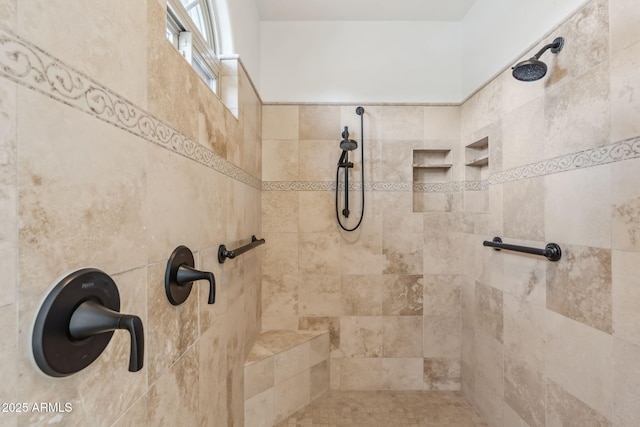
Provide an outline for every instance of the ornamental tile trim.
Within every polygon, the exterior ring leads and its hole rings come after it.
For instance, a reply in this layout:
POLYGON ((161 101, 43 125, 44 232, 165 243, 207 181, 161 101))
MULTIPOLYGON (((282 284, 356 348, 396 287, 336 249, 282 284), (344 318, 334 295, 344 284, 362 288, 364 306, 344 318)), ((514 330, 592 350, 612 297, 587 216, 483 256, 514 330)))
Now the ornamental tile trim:
POLYGON ((139 107, 39 48, 0 28, 0 75, 19 84, 90 115, 103 121, 206 166, 257 189, 261 189, 261 181, 240 168, 162 122, 143 109, 139 107))

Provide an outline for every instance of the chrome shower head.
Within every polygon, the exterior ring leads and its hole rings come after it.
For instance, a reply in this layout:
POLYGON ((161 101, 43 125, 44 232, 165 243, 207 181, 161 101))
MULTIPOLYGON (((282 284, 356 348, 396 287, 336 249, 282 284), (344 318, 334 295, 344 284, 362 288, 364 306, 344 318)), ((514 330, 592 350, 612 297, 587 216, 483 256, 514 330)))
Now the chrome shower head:
POLYGON ((512 74, 515 79, 522 81, 535 81, 540 79, 546 75, 547 71, 547 67, 545 63, 539 60, 540 56, 547 50, 550 49, 553 54, 557 53, 563 48, 564 40, 562 37, 558 37, 551 43, 543 47, 538 53, 528 60, 520 62, 513 67, 512 68, 512 74))

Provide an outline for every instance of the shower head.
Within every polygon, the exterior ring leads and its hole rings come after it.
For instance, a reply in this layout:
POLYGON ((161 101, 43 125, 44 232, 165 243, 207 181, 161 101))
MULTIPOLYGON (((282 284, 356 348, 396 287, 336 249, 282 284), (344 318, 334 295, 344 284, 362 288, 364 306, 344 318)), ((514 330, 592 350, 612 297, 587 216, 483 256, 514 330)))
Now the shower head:
POLYGON ((547 67, 545 63, 539 60, 540 56, 547 50, 550 49, 553 54, 558 53, 562 48, 565 40, 561 37, 558 37, 551 43, 543 47, 538 53, 528 60, 523 61, 512 67, 512 74, 515 79, 522 81, 535 81, 540 79, 546 75, 547 67))
POLYGON ((349 127, 345 126, 342 136, 343 140, 340 143, 340 148, 344 151, 350 151, 355 150, 358 146, 357 142, 349 139, 349 135, 348 128, 349 127))

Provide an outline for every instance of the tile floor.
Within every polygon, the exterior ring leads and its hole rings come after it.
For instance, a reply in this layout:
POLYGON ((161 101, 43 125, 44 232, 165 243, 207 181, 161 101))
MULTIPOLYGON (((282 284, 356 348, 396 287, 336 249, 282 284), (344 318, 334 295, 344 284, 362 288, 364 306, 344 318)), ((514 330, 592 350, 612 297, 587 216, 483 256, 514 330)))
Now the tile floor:
POLYGON ((487 426, 462 396, 461 392, 443 391, 331 391, 290 416, 275 427, 290 427, 294 426, 307 427, 375 427, 483 427, 487 426))

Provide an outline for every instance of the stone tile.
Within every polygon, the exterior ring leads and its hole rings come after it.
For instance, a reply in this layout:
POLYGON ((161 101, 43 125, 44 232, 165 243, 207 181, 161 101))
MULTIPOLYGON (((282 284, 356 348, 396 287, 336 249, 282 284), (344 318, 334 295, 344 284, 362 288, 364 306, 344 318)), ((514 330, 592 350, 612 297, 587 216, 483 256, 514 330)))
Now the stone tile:
POLYGON ((302 316, 338 316, 342 314, 341 283, 340 275, 323 275, 319 274, 309 275, 300 275, 298 294, 298 313, 302 316))
POLYGON ((262 108, 262 137, 267 140, 298 140, 298 123, 299 107, 294 105, 290 106, 278 105, 264 105, 262 108))
POLYGON ((613 425, 610 420, 587 405, 579 399, 574 396, 553 381, 547 381, 547 400, 548 404, 547 411, 547 426, 554 426, 581 427, 583 426, 608 427, 613 425))
POLYGON ((324 331, 300 330, 301 331, 285 330, 265 330, 258 335, 255 346, 260 346, 274 354, 282 352, 307 342, 311 339, 321 335, 325 332, 324 331))
MULTIPOLYGON (((336 166, 341 153, 339 147, 341 128, 336 128, 335 136, 328 140, 321 140, 317 139, 309 140, 302 140, 298 142, 298 153, 299 157, 298 162, 298 179, 301 181, 334 181, 336 177, 336 166)), ((355 158, 352 154, 349 160, 355 163, 360 163, 359 156, 355 158)), ((350 171, 350 179, 359 181, 353 171, 350 171)))
POLYGON ((383 317, 383 357, 422 357, 423 351, 422 341, 423 337, 422 324, 423 322, 422 317, 414 316, 393 316, 393 317, 383 317))
POLYGON ((392 234, 383 236, 383 252, 387 261, 383 274, 422 274, 423 270, 423 236, 420 234, 404 234, 392 234))
MULTIPOLYGON (((199 370, 198 379, 199 417, 201 425, 214 426, 218 423, 225 425, 228 418, 227 400, 232 398, 236 399, 245 397, 237 394, 232 396, 227 394, 227 386, 228 370, 232 368, 228 361, 226 336, 229 324, 222 320, 212 328, 203 333, 198 341, 199 357, 198 366, 199 370)), ((252 381, 246 391, 253 393, 252 387, 256 386, 260 388, 264 387, 259 381, 257 385, 252 381)), ((271 375, 271 383, 274 375, 271 375)), ((265 377, 262 381, 268 381, 265 377)))
POLYGON ((384 358, 382 361, 382 369, 383 389, 402 390, 423 390, 423 358, 384 358))
POLYGON ((340 122, 340 107, 336 106, 302 105, 298 107, 299 115, 298 123, 299 127, 299 140, 331 140, 335 141, 335 148, 339 158, 339 143, 343 129, 340 122))
POLYGON ((335 208, 335 193, 324 191, 301 191, 297 193, 298 199, 298 206, 300 217, 299 231, 302 233, 311 233, 332 232, 336 231, 335 208))
POLYGON ((372 358, 382 356, 384 323, 381 317, 356 316, 356 317, 344 316, 340 318, 340 330, 341 342, 340 349, 345 356, 350 358, 357 357, 361 358, 366 357, 372 358))
POLYGON ((269 275, 262 275, 262 312, 264 316, 297 316, 298 312, 298 295, 300 276, 296 275, 273 276, 269 275))
MULTIPOLYGON (((227 158, 227 149, 226 126, 224 110, 225 106, 217 96, 213 95, 209 85, 198 85, 199 102, 198 123, 198 137, 197 141, 203 146, 207 148, 222 158, 227 158)), ((260 174, 256 175, 259 179, 260 174)))
POLYGON ((382 278, 382 314, 386 316, 417 316, 423 314, 423 275, 384 275, 382 278))
POLYGON ((613 350, 613 382, 614 386, 613 395, 613 419, 614 425, 627 426, 631 426, 635 424, 640 417, 640 408, 637 403, 640 398, 640 347, 619 339, 614 339, 613 350))
POLYGON ((640 215, 640 192, 636 183, 640 176, 639 168, 640 166, 640 159, 634 159, 620 162, 619 162, 611 169, 612 181, 612 201, 613 205, 612 230, 612 248, 616 249, 634 251, 640 251, 640 227, 638 224, 638 218, 640 215))
POLYGON ((382 303, 383 277, 378 275, 341 275, 341 283, 343 314, 350 316, 373 316, 382 314, 382 303))
POLYGON ((131 408, 114 423, 111 427, 137 427, 146 424, 148 419, 148 407, 146 395, 145 395, 133 404, 131 408))
MULTIPOLYGON (((609 143, 610 131, 610 104, 609 63, 605 62, 592 68, 587 72, 545 92, 545 124, 544 145, 545 158, 551 158, 565 154, 573 153, 588 149, 600 147, 609 143)), ((557 69, 550 68, 551 78, 561 76, 557 69)), ((564 50, 557 55, 558 59, 562 58, 566 51, 570 51, 570 47, 566 44, 564 50)), ((571 74, 577 68, 571 68, 571 74)), ((576 67, 583 70, 585 67, 576 67)))
POLYGON ((263 274, 278 276, 289 275, 298 273, 298 235, 295 233, 263 233, 263 238, 269 242, 265 247, 263 261, 263 274))
POLYGON ((462 236, 458 229, 458 225, 457 217, 449 213, 429 213, 424 215, 423 254, 424 255, 423 264, 424 274, 446 275, 447 274, 458 274, 462 272, 462 257, 464 245, 462 243, 462 236))
MULTIPOLYGON (((504 345, 482 331, 477 331, 474 339, 475 345, 475 356, 474 377, 473 381, 476 391, 476 395, 480 394, 481 390, 492 391, 491 399, 502 399, 504 395, 504 345)), ((485 403, 495 404, 493 400, 485 403)))
POLYGON ((609 164, 601 166, 574 170, 567 172, 545 176, 545 240, 552 242, 570 242, 574 245, 589 246, 604 248, 611 248, 612 201, 611 180, 612 168, 609 164))
POLYGON ((382 115, 381 140, 422 140, 424 137, 424 127, 425 117, 424 108, 420 106, 388 106, 382 110, 382 115))
MULTIPOLYGON (((546 303, 547 282, 546 273, 549 261, 545 258, 537 256, 524 254, 519 254, 515 256, 504 257, 503 262, 503 287, 504 293, 533 305, 544 307, 546 303)), ((540 242, 526 241, 516 243, 537 248, 540 242)))
POLYGON ((317 336, 317 337, 311 339, 310 344, 310 366, 314 366, 324 361, 329 359, 329 346, 330 342, 329 337, 329 333, 327 332, 317 336))
POLYGON ((423 356, 426 358, 443 358, 454 359, 460 357, 461 349, 461 344, 462 320, 460 315, 446 315, 442 316, 424 316, 423 325, 423 356))
POLYGON ((521 180, 505 183, 503 186, 504 208, 504 234, 509 238, 524 239, 541 241, 544 240, 545 220, 545 178, 541 177, 531 179, 521 180))
POLYGON ((196 344, 176 363, 154 384, 150 388, 148 392, 148 407, 149 417, 147 421, 149 425, 196 425, 198 421, 198 398, 199 376, 198 345, 196 344))
POLYGON ((510 360, 526 366, 531 370, 539 372, 545 372, 545 351, 546 335, 544 327, 545 323, 545 307, 534 305, 505 294, 503 302, 504 312, 504 355, 510 360))
POLYGON ((505 381, 504 398, 506 403, 530 426, 545 426, 545 411, 546 407, 545 390, 545 379, 541 371, 533 370, 528 366, 506 356, 505 361, 505 381))
POLYGON ((608 0, 596 0, 589 3, 573 16, 543 42, 549 43, 559 36, 563 36, 565 40, 563 50, 556 55, 545 56, 549 70, 549 78, 547 86, 555 87, 585 73, 586 71, 608 59, 609 55, 608 25, 609 21, 608 0))
POLYGON ((262 228, 263 232, 277 232, 284 233, 288 232, 293 233, 298 232, 299 215, 298 214, 298 193, 290 191, 267 191, 262 193, 262 228))
POLYGON ((424 114, 424 135, 423 139, 428 140, 448 140, 455 141, 460 139, 460 107, 456 106, 426 106, 423 108, 424 114))
POLYGON ((382 358, 341 358, 340 379, 340 385, 342 390, 376 390, 381 389, 383 384, 382 371, 382 358))
POLYGON ((461 365, 459 359, 437 358, 426 358, 423 360, 424 380, 424 386, 426 390, 460 390, 461 384, 461 365))
POLYGON ((16 19, 17 4, 17 0, 9 0, 4 2, 0 7, 0 23, 10 30, 15 31, 16 19))
POLYGON ((565 316, 610 334, 612 330, 612 294, 611 271, 611 251, 604 249, 563 245, 563 262, 551 263, 547 266, 547 308, 565 316))
POLYGON ((640 345, 640 315, 638 312, 638 304, 640 304, 640 289, 637 285, 638 267, 640 264, 640 253, 634 252, 612 251, 612 316, 613 336, 622 338, 636 345, 640 345))
MULTIPOLYGON (((152 38, 150 33, 144 34, 147 27, 147 7, 145 2, 131 3, 124 0, 113 4, 115 9, 106 4, 92 4, 86 3, 67 5, 64 1, 44 2, 37 0, 20 0, 20 7, 14 10, 21 36, 32 43, 101 83, 140 106, 145 106, 147 91, 146 83, 148 66, 147 62, 148 42, 152 38), (78 19, 78 17, 97 17, 101 19, 78 19), (113 43, 125 39, 127 43, 113 43)), ((159 7, 154 4, 154 9, 159 7)))
POLYGON ((374 165, 373 178, 376 181, 391 182, 408 182, 412 180, 413 176, 413 150, 422 148, 422 142, 418 140, 396 139, 381 141, 380 150, 380 159, 374 159, 374 165))
POLYGON ((516 427, 530 427, 528 423, 521 418, 508 404, 504 403, 503 408, 503 422, 505 426, 516 427))
POLYGON ((330 385, 330 377, 329 360, 327 359, 310 368, 311 390, 310 388, 310 400, 313 401, 317 399, 329 391, 330 385))
MULTIPOLYGON (((2 189, 0 196, 0 215, 3 219, 0 229, 0 269, 4 272, 5 286, 0 287, 0 307, 15 302, 16 297, 17 275, 16 267, 17 263, 17 242, 16 233, 18 213, 17 208, 17 181, 16 98, 17 88, 15 84, 5 79, 0 79, 0 185, 2 189)), ((15 14, 15 3, 9 2, 0 7, 0 22, 8 22, 10 15, 15 14)))
MULTIPOLYGON (((502 120, 502 131, 504 139, 509 142, 502 148, 503 158, 503 165, 504 169, 509 169, 537 162, 544 160, 544 151, 540 149, 541 142, 541 137, 544 133, 544 99, 541 92, 536 92, 538 96, 514 110, 505 115, 502 120)), ((512 78, 519 89, 526 91, 529 85, 524 85, 512 78)), ((510 82, 504 86, 509 88, 510 82)), ((491 149, 493 144, 490 140, 491 149)))
MULTIPOLYGON (((423 233, 424 222, 422 213, 413 213, 412 206, 413 201, 411 192, 386 192, 381 195, 381 207, 383 218, 383 233, 423 233)), ((383 180, 387 182, 392 180, 386 176, 383 180)), ((409 160, 409 165, 413 162, 409 160)), ((411 180, 410 176, 407 181, 411 180)))
POLYGON ((274 361, 275 357, 269 357, 265 359, 245 366, 244 371, 244 397, 245 401, 257 395, 266 391, 274 386, 274 361))
POLYGON ((333 352, 340 348, 340 317, 299 317, 298 329, 305 331, 320 331, 324 332, 328 330, 330 339, 330 350, 333 352))
POLYGON ((276 385, 283 383, 289 379, 309 369, 310 365, 310 342, 306 341, 298 346, 291 348, 274 355, 274 380, 276 385))
POLYGON ((274 416, 275 422, 279 422, 285 418, 310 402, 310 392, 311 384, 310 371, 306 370, 298 374, 275 386, 274 389, 274 416))
POLYGON ((299 151, 297 141, 283 140, 272 140, 264 139, 262 143, 262 181, 297 181, 299 178, 299 151))
MULTIPOLYGON (((12 304, 0 307, 0 321, 4 325, 0 338, 4 344, 2 353, 0 355, 0 376, 3 380, 3 386, 0 390, 0 401, 4 403, 18 402, 18 363, 19 355, 18 351, 17 322, 17 307, 12 304)), ((8 413, 2 415, 3 424, 5 421, 9 424, 17 425, 17 415, 8 413)))
POLYGON ((423 277, 424 285, 424 314, 429 316, 450 315, 461 315, 461 291, 462 277, 450 275, 427 275, 423 277))
POLYGON ((337 233, 298 233, 299 245, 299 264, 300 272, 304 274, 312 274, 316 275, 323 274, 337 274, 336 269, 340 266, 341 260, 340 251, 338 250, 340 243, 340 235, 337 233))
POLYGON ((632 0, 609 0, 609 12, 610 48, 611 52, 615 54, 632 45, 640 41, 640 37, 636 31, 640 23, 640 12, 636 6, 636 3, 632 0))
MULTIPOLYGON (((553 382, 570 394, 608 419, 611 419, 613 403, 613 388, 611 372, 613 337, 598 330, 589 327, 557 314, 551 311, 547 311, 546 322, 547 335, 546 340, 546 371, 548 382, 553 382)), ((554 419, 553 411, 567 412, 559 408, 547 408, 548 417, 547 424, 557 425, 554 419)), ((562 401, 562 395, 558 398, 549 395, 546 402, 562 401)), ((571 409, 566 416, 578 419, 571 409)))
POLYGON ((503 330, 504 326, 503 319, 503 293, 496 289, 477 282, 475 294, 476 301, 475 312, 477 317, 478 327, 498 341, 503 342, 503 330))
POLYGON ((275 418, 274 415, 274 390, 271 388, 249 399, 244 402, 244 419, 245 425, 259 427, 270 427, 274 425, 275 418))

